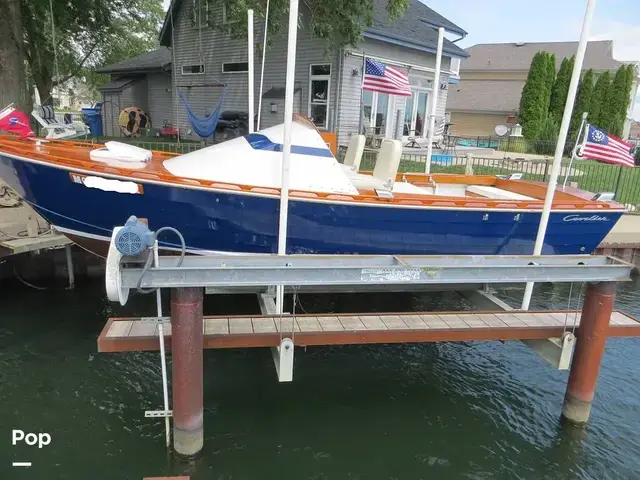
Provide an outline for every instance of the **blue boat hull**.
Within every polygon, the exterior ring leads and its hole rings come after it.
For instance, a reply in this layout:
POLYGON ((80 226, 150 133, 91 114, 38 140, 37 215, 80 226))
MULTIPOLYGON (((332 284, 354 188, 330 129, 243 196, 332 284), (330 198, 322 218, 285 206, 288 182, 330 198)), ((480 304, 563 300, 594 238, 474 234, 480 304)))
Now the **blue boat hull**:
MULTIPOLYGON (((75 239, 108 240, 114 226, 122 225, 131 214, 148 220, 152 230, 167 225, 175 227, 183 233, 190 251, 202 253, 212 251, 221 252, 272 253, 277 251, 279 199, 273 196, 200 189, 134 180, 143 185, 143 194, 127 194, 98 190, 72 181, 69 170, 2 155, 0 159, 0 177, 19 193, 49 222, 75 239)), ((540 217, 540 211, 370 205, 326 202, 295 198, 289 202, 288 253, 363 254, 532 254, 540 217)), ((551 214, 543 254, 567 254, 590 253, 596 248, 622 215, 622 211, 555 211, 551 214)), ((164 247, 177 247, 168 236, 164 247)))

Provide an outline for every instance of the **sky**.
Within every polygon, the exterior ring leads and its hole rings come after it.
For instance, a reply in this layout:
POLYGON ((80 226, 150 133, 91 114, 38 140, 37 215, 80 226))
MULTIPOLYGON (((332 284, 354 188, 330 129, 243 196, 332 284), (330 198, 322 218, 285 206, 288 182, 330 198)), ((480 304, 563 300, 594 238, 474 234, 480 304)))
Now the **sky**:
MULTIPOLYGON (((431 8, 470 33, 458 44, 464 48, 480 43, 529 42, 554 41, 578 41, 580 36, 587 0, 421 0, 431 8)), ((614 40, 613 57, 620 61, 640 61, 640 0, 597 0, 589 40, 614 40)), ((634 118, 640 121, 640 96, 635 103, 634 118)))

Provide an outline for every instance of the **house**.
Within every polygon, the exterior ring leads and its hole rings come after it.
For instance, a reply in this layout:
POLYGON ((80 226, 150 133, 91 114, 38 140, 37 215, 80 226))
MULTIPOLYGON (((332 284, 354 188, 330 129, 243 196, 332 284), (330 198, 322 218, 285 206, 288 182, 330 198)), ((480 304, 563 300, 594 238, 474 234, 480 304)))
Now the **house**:
MULTIPOLYGON (((437 27, 442 26, 451 34, 462 38, 466 32, 419 1, 411 0, 404 16, 391 22, 387 19, 386 0, 374 0, 375 20, 358 47, 326 52, 325 44, 304 27, 298 31, 295 82, 294 111, 310 117, 319 129, 338 133, 339 144, 346 144, 351 133, 358 131, 362 120, 379 135, 391 138, 415 134, 426 137, 425 119, 436 91, 438 95, 438 117, 444 117, 450 77, 455 81, 456 72, 451 71, 452 59, 467 58, 467 53, 450 40, 444 40, 441 78, 438 85, 434 85, 435 52, 437 45, 437 27), (413 97, 398 97, 376 92, 361 92, 363 55, 408 71, 413 97)), ((161 49, 99 70, 111 74, 111 81, 101 88, 105 102, 106 132, 117 130, 117 112, 128 106, 138 106, 148 113, 153 127, 161 127, 166 121, 178 127, 182 136, 196 138, 191 132, 184 106, 176 91, 180 91, 196 113, 205 114, 214 110, 223 92, 222 111, 248 111, 248 63, 247 41, 230 36, 225 2, 213 0, 172 0, 160 34, 161 49)), ((260 124, 262 128, 282 123, 284 115, 284 94, 287 39, 285 32, 268 40, 266 55, 260 124)), ((258 104, 263 28, 262 20, 256 19, 254 33, 256 41, 254 58, 255 112, 258 104)), ((301 1, 300 14, 304 19, 311 14, 301 1)))
MULTIPOLYGON (((460 69, 460 82, 451 89, 447 109, 451 114, 452 132, 456 134, 476 136, 495 135, 494 129, 497 125, 515 123, 522 91, 533 56, 539 51, 546 51, 556 56, 556 70, 559 70, 563 58, 569 58, 576 53, 578 42, 560 42, 526 43, 510 43, 480 44, 471 47, 466 50, 470 57, 462 62, 460 69)), ((615 72, 623 63, 613 59, 613 41, 592 41, 588 43, 582 70, 593 69, 596 76, 605 71, 615 72)), ((630 131, 633 102, 631 102, 625 134, 630 131)), ((634 99, 637 88, 637 80, 632 92, 634 99)))
POLYGON ((110 74, 112 79, 100 88, 103 103, 102 110, 104 135, 111 136, 119 136, 119 130, 118 121, 121 109, 128 107, 136 106, 148 113, 152 126, 161 127, 166 123, 171 123, 173 116, 173 104, 174 100, 171 67, 171 51, 164 46, 156 50, 99 69, 97 73, 110 74))

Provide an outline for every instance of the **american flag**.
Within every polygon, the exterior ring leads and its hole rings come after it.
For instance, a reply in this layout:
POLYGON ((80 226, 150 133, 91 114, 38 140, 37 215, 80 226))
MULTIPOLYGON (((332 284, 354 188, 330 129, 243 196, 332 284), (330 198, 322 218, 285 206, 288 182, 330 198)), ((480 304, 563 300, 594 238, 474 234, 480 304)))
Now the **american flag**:
POLYGON ((635 166, 634 156, 632 152, 634 146, 592 125, 587 125, 587 131, 581 153, 583 157, 594 159, 607 163, 616 164, 631 167, 635 166))
POLYGON ((412 95, 407 74, 400 70, 387 66, 380 62, 367 58, 365 62, 365 73, 363 81, 363 89, 402 96, 410 96, 412 95))

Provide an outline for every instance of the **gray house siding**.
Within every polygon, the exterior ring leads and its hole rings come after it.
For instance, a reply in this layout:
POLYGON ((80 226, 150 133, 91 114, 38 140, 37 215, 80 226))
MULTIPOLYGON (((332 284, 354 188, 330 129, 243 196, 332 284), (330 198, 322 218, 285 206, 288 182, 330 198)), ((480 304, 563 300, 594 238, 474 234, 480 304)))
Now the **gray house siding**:
MULTIPOLYGON (((236 73, 222 74, 222 62, 247 62, 248 56, 246 41, 230 37, 222 24, 222 6, 216 2, 211 13, 216 20, 217 28, 203 27, 199 36, 198 25, 192 26, 190 3, 184 3, 175 20, 175 67, 174 80, 197 114, 210 113, 215 107, 224 88, 211 85, 220 82, 228 84, 221 110, 235 110, 248 111, 248 73, 236 73), (205 66, 205 74, 183 75, 181 66, 200 64, 200 40, 202 44, 202 60, 205 66), (189 85, 209 85, 205 87, 189 87, 189 85)), ((304 30, 299 30, 298 35, 296 63, 296 88, 300 88, 296 98, 294 112, 308 115, 309 91, 309 69, 312 64, 331 64, 331 73, 328 128, 334 129, 334 114, 337 103, 338 79, 338 55, 326 56, 323 43, 304 30)), ((273 87, 285 87, 287 45, 286 37, 273 37, 266 53, 263 94, 273 87)), ((260 46, 263 36, 262 22, 257 18, 254 23, 254 36, 257 47, 254 56, 254 75, 255 99, 254 112, 257 116, 261 58, 260 46)), ((279 104, 276 113, 270 113, 270 105, 264 103, 261 128, 282 123, 284 116, 284 110, 279 104)), ((181 132, 188 132, 189 126, 184 107, 176 96, 174 103, 181 132)))
MULTIPOLYGON (((363 61, 362 57, 352 55, 347 50, 343 60, 342 79, 338 125, 338 144, 347 145, 351 134, 357 132, 360 124, 361 100, 361 90, 363 61), (353 72, 359 72, 355 76, 353 72)), ((371 39, 365 39, 360 48, 352 52, 363 53, 368 56, 392 59, 397 62, 435 68, 435 55, 430 53, 408 48, 371 39)), ((400 126, 395 124, 398 117, 403 121, 406 101, 404 97, 394 96, 392 109, 391 132, 401 132, 400 126)), ((437 117, 444 117, 445 111, 448 89, 443 90, 438 88, 437 117)), ((412 85, 418 84, 421 78, 433 80, 433 73, 410 69, 410 81, 412 85)), ((443 56, 441 69, 444 73, 449 70, 451 58, 443 56)), ((442 73, 440 83, 448 84, 448 74, 442 73)))
POLYGON ((157 129, 164 126, 165 121, 172 124, 176 123, 172 106, 173 102, 172 85, 170 73, 151 73, 147 75, 148 99, 148 109, 146 110, 150 118, 152 127, 157 129))
MULTIPOLYGON (((121 90, 106 91, 102 93, 103 105, 102 109, 103 125, 103 134, 107 136, 120 136, 119 123, 119 116, 122 109, 134 106, 138 107, 149 114, 149 106, 156 108, 156 100, 149 97, 150 85, 145 75, 124 86, 121 90)), ((154 125, 152 119, 152 127, 154 125)))

